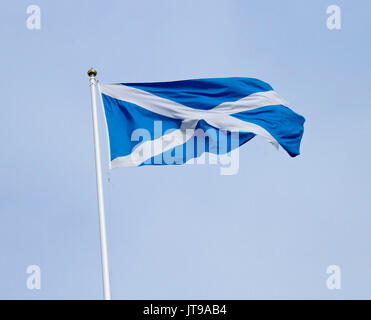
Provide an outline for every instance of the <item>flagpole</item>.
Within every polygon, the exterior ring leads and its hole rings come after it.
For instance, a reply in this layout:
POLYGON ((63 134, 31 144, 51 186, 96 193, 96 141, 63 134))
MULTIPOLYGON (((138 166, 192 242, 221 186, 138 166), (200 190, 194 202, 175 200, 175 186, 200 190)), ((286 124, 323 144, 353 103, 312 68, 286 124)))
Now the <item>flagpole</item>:
POLYGON ((99 213, 100 235, 101 258, 103 283, 104 295, 104 300, 111 300, 111 295, 109 274, 108 255, 107 250, 106 227, 105 223, 104 202, 103 192, 101 163, 100 150, 99 136, 98 125, 97 110, 96 101, 96 85, 97 85, 95 76, 97 75, 97 71, 92 68, 88 70, 88 75, 90 78, 90 85, 91 93, 92 109, 93 127, 94 137, 95 155, 96 177, 97 190, 98 206, 99 213))

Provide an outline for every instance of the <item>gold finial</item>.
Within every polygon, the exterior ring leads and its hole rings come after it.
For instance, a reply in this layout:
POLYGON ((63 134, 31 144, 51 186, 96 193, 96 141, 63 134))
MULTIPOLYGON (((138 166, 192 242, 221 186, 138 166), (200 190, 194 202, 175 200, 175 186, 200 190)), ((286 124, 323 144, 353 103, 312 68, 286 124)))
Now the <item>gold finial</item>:
POLYGON ((89 69, 87 73, 89 77, 95 77, 97 75, 97 71, 93 68, 89 69))

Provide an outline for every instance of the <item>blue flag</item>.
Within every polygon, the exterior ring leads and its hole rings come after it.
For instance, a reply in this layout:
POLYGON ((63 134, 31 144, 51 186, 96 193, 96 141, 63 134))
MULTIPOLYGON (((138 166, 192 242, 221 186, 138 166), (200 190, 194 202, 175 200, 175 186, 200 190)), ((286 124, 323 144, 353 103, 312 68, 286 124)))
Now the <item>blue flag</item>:
POLYGON ((292 157, 299 155, 300 144, 304 129, 305 118, 292 111, 285 100, 278 95, 268 83, 252 78, 214 78, 168 82, 146 83, 100 84, 100 88, 108 130, 111 162, 112 167, 128 166, 182 164, 189 163, 207 153, 218 155, 226 154, 239 147, 257 135, 262 136, 278 148, 279 144, 292 157))

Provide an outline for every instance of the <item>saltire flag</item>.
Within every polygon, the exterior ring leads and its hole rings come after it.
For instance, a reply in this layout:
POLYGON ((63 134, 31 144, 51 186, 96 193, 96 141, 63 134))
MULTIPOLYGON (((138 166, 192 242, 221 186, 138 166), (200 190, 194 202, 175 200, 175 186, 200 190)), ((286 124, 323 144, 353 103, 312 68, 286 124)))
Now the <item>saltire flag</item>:
POLYGON ((257 135, 262 136, 278 148, 280 146, 292 157, 299 155, 300 143, 303 135, 305 118, 290 109, 287 102, 278 95, 269 84, 253 78, 232 77, 188 80, 168 82, 108 84, 99 84, 108 131, 111 167, 129 166, 179 164, 189 163, 207 153, 221 155, 239 147, 257 135))

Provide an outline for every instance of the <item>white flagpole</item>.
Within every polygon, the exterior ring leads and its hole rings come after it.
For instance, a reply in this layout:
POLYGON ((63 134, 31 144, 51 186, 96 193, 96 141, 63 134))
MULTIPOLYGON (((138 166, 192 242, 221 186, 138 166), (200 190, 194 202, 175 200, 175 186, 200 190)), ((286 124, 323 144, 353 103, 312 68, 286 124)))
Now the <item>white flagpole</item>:
POLYGON ((98 125, 97 110, 96 101, 96 85, 97 85, 95 76, 97 75, 97 71, 92 68, 88 71, 88 75, 90 78, 91 97, 92 105, 92 110, 93 126, 94 138, 95 154, 96 176, 97 192, 98 202, 99 215, 100 231, 100 236, 101 256, 102 270, 104 297, 105 300, 111 300, 111 295, 109 273, 108 258, 107 247, 106 230, 104 208, 104 199, 103 195, 102 174, 101 164, 100 149, 99 136, 98 125))

